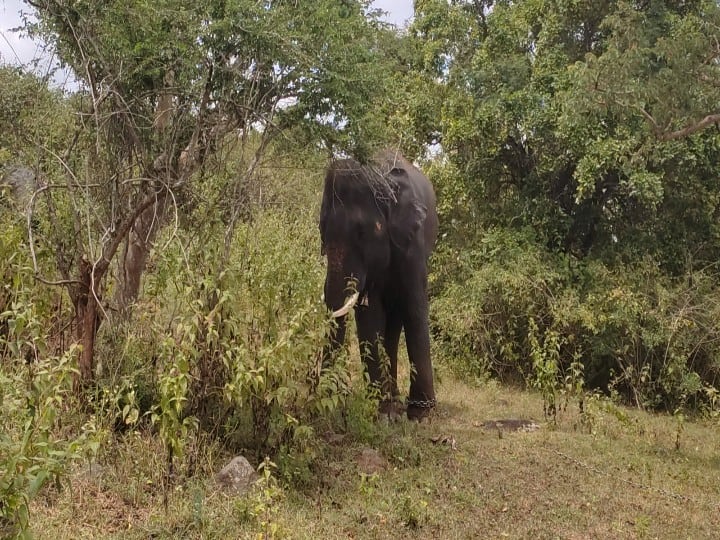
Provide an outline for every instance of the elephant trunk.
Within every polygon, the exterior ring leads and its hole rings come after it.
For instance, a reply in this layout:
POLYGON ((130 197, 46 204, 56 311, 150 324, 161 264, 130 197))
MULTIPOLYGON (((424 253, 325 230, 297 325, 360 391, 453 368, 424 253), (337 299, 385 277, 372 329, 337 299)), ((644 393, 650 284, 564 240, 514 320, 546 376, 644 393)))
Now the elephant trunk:
POLYGON ((328 271, 326 278, 324 292, 326 306, 331 312, 335 323, 330 333, 330 338, 328 346, 323 354, 325 366, 329 365, 333 352, 342 347, 344 342, 346 326, 346 316, 358 301, 361 288, 364 284, 355 278, 347 279, 344 271, 328 271))
POLYGON ((332 312, 332 317, 336 319, 345 316, 356 304, 365 285, 365 281, 364 277, 359 277, 353 272, 338 271, 329 267, 325 282, 324 294, 326 306, 332 312))
POLYGON ((332 365, 332 360, 335 352, 343 346, 345 338, 346 328, 346 315, 352 307, 345 309, 347 304, 341 305, 345 295, 344 284, 344 280, 328 273, 325 284, 324 297, 327 308, 332 311, 333 323, 330 330, 329 341, 323 352, 323 367, 326 368, 332 365))
POLYGON ((333 363, 334 353, 343 346, 346 332, 346 317, 342 316, 335 319, 330 331, 329 342, 324 348, 322 354, 322 365, 323 369, 329 368, 333 363))

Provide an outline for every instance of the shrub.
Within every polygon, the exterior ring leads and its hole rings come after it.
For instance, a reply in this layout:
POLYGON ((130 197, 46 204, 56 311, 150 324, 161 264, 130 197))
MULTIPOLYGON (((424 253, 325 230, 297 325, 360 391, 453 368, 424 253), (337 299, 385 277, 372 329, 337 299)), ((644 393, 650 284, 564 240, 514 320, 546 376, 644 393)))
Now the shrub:
POLYGON ((51 353, 48 341, 55 338, 46 321, 51 317, 50 302, 52 297, 48 290, 32 287, 32 270, 29 266, 20 228, 8 222, 6 227, 0 231, 0 276, 11 276, 0 290, 0 432, 0 536, 31 538, 29 503, 48 482, 60 483, 74 461, 89 453, 95 453, 100 445, 93 420, 80 427, 74 425, 76 419, 72 413, 73 393, 73 377, 76 372, 77 349, 73 346, 58 356, 51 353))
POLYGON ((458 276, 433 299, 431 314, 433 331, 442 350, 441 356, 448 356, 464 372, 482 376, 484 372, 490 372, 502 378, 525 379, 533 369, 528 338, 530 334, 529 321, 534 320, 542 333, 551 326, 554 295, 567 281, 567 271, 562 269, 560 260, 553 260, 534 243, 530 235, 500 230, 492 230, 479 242, 479 249, 459 251, 455 259, 458 276))
POLYGON ((505 379, 518 379, 548 392, 551 377, 559 385, 581 365, 588 386, 613 391, 639 406, 674 410, 678 407, 716 406, 715 388, 720 370, 720 331, 716 324, 720 300, 717 277, 706 272, 695 272, 678 279, 666 277, 652 261, 615 264, 612 270, 600 261, 581 262, 564 256, 552 255, 533 240, 531 234, 506 230, 491 230, 483 237, 478 247, 456 255, 466 279, 452 281, 437 294, 432 306, 433 331, 445 357, 464 373, 479 376, 493 374, 505 379))
MULTIPOLYGON (((89 452, 95 453, 99 446, 93 422, 86 423, 77 433, 69 433, 67 428, 59 435, 60 419, 69 412, 68 406, 72 399, 72 382, 76 352, 73 348, 59 358, 46 358, 36 364, 19 364, 14 370, 0 364, 0 403, 3 413, 0 417, 0 532, 29 538, 29 503, 47 482, 59 483, 68 472, 71 463, 79 459, 89 452)), ((62 424, 68 424, 67 418, 63 418, 62 424)))
POLYGON ((317 245, 317 236, 310 212, 291 215, 269 209, 247 222, 238 224, 228 251, 218 230, 204 231, 189 244, 170 243, 164 250, 157 250, 152 257, 153 272, 148 274, 143 299, 135 308, 126 336, 110 346, 125 351, 114 361, 124 365, 112 365, 111 350, 104 351, 109 373, 137 373, 147 366, 141 380, 154 382, 152 415, 171 454, 181 456, 183 443, 197 419, 197 427, 220 438, 231 449, 253 449, 258 459, 283 452, 283 463, 299 465, 292 448, 312 460, 314 428, 318 422, 336 422, 352 397, 350 370, 346 359, 340 359, 333 368, 318 375, 321 350, 325 343, 329 320, 321 298, 323 271, 319 251, 307 247, 317 245))

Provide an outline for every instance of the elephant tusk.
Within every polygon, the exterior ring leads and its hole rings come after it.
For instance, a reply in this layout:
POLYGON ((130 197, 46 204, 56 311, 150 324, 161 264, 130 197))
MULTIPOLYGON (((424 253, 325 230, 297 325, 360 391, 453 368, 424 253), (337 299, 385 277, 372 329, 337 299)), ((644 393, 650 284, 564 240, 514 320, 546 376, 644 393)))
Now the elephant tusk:
POLYGON ((357 301, 359 297, 359 292, 355 292, 353 295, 348 298, 344 306, 337 310, 332 313, 332 317, 336 318, 344 316, 353 308, 357 301))

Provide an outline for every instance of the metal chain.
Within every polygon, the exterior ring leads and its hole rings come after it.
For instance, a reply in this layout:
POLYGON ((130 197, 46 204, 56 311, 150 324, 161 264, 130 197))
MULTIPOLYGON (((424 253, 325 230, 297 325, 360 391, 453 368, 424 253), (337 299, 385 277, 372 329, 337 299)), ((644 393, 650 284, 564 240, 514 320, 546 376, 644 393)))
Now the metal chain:
POLYGON ((638 482, 625 478, 620 478, 596 467, 583 462, 569 455, 554 449, 548 450, 578 467, 609 478, 613 478, 638 489, 654 492, 663 496, 673 499, 685 502, 698 504, 698 501, 688 496, 679 494, 665 489, 638 482))
POLYGON ((436 399, 426 400, 419 400, 407 399, 406 404, 408 406, 412 406, 420 408, 432 408, 436 406, 436 399))

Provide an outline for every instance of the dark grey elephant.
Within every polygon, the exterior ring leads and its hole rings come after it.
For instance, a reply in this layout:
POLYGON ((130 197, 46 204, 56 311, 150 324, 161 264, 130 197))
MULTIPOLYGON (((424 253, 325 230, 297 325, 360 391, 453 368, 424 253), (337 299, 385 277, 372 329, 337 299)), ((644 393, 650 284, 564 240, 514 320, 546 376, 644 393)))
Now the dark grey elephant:
POLYGON ((391 416, 401 411, 397 381, 397 358, 400 334, 404 327, 409 358, 411 365, 411 379, 407 410, 408 418, 418 420, 426 416, 435 405, 428 322, 428 295, 427 290, 428 260, 437 237, 438 223, 434 190, 426 176, 398 153, 386 151, 370 164, 363 165, 352 159, 334 160, 327 170, 320 217, 320 230, 323 254, 327 254, 327 271, 324 294, 326 303, 337 323, 331 336, 330 350, 326 352, 326 359, 344 343, 346 314, 354 307, 363 362, 371 381, 381 392, 380 412, 391 416), (385 348, 390 365, 382 362, 380 346, 385 348))

